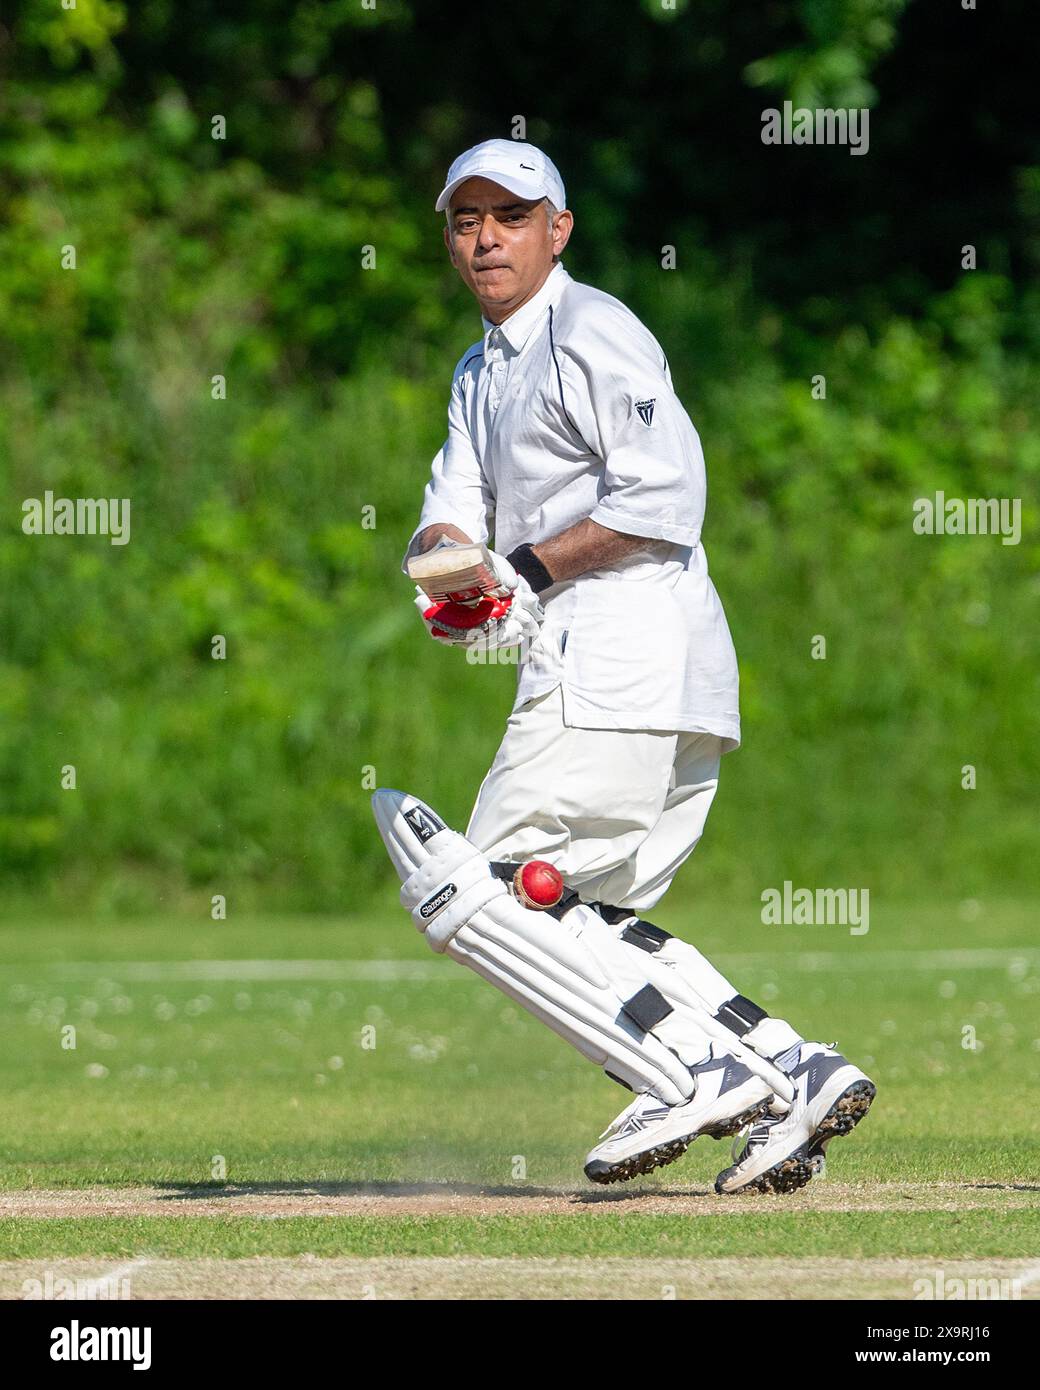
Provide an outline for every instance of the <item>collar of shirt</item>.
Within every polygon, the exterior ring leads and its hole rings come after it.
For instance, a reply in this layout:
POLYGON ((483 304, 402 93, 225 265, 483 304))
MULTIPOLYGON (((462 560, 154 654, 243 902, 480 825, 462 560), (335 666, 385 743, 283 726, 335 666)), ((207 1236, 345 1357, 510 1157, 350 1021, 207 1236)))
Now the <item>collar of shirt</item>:
POLYGON ((537 293, 498 326, 481 316, 485 331, 484 343, 485 359, 488 355, 493 333, 499 335, 497 342, 504 340, 516 355, 521 351, 541 318, 550 306, 555 306, 571 278, 561 263, 557 263, 554 267, 537 293))

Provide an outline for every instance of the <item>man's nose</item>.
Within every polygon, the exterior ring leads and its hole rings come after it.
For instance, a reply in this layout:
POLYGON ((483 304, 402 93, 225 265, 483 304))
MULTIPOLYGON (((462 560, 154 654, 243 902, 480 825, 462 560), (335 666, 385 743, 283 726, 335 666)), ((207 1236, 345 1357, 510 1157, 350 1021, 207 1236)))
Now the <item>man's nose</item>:
POLYGON ((497 224, 493 216, 489 214, 482 221, 478 238, 478 246, 482 249, 489 249, 497 244, 497 224))

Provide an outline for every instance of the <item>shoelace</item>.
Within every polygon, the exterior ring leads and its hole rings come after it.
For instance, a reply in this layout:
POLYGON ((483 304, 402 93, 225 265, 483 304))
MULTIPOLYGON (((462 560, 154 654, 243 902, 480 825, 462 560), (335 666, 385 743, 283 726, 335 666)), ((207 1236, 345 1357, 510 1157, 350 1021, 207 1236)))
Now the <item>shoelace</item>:
POLYGON ((608 1126, 598 1138, 602 1140, 618 1132, 631 1115, 636 1112, 641 1105, 645 1104, 646 1099, 645 1095, 640 1095, 625 1108, 608 1126))
POLYGON ((608 1137, 620 1136, 633 1116, 661 1118, 668 1113, 670 1107, 648 1094, 643 1094, 628 1106, 599 1137, 601 1141, 608 1137))
POLYGON ((735 1163, 749 1155, 753 1150, 767 1142, 771 1128, 780 1121, 782 1117, 770 1115, 739 1131, 734 1138, 731 1150, 731 1157, 735 1163))

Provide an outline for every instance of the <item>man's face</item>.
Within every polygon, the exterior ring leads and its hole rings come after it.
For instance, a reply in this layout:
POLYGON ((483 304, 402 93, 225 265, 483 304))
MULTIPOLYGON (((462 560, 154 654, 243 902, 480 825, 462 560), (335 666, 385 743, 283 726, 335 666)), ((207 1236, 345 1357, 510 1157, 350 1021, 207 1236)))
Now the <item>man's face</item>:
POLYGON ((554 255, 561 254, 569 238, 573 221, 571 213, 563 211, 555 219, 555 227, 550 227, 544 201, 530 202, 484 177, 473 177, 460 186, 451 197, 445 240, 452 263, 478 300, 484 317, 498 324, 535 294, 552 269, 554 255))

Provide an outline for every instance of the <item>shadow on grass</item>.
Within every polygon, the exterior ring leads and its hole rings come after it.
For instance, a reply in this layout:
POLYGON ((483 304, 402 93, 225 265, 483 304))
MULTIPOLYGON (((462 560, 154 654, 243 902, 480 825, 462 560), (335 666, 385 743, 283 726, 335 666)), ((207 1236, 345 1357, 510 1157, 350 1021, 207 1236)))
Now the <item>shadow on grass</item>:
POLYGON ((383 1198, 428 1196, 509 1199, 555 1198, 572 1200, 577 1204, 594 1204, 608 1202, 630 1202, 659 1197, 663 1194, 678 1197, 704 1197, 714 1195, 712 1189, 705 1187, 678 1188, 650 1186, 638 1189, 616 1190, 556 1188, 525 1186, 494 1186, 469 1183, 432 1182, 373 1182, 287 1181, 283 1182, 181 1184, 166 1182, 155 1183, 153 1187, 166 1194, 164 1200, 179 1201, 230 1199, 246 1196, 306 1195, 356 1198, 368 1196, 383 1198))
POLYGON ((978 1189, 1036 1192, 1040 1192, 1040 1184, 980 1182, 962 1184, 968 1188, 978 1189))

